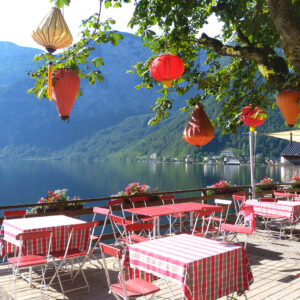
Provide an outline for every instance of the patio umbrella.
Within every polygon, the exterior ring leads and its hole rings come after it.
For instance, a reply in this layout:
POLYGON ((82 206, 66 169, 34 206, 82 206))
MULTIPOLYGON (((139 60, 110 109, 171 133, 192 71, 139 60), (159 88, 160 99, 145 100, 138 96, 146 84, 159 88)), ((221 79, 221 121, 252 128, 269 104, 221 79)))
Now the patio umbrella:
POLYGON ((265 135, 272 137, 279 138, 292 141, 299 142, 300 142, 300 130, 293 130, 291 131, 278 132, 272 133, 262 133, 265 135))

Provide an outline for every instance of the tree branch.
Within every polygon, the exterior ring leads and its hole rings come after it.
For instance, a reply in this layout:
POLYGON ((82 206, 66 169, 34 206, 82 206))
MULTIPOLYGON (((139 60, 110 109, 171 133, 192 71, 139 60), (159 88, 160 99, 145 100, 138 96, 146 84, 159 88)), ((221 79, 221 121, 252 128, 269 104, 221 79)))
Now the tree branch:
POLYGON ((284 77, 289 74, 288 68, 283 58, 276 54, 274 50, 270 48, 263 48, 255 47, 252 45, 243 47, 239 46, 235 46, 225 45, 218 39, 212 38, 203 33, 201 37, 198 42, 206 47, 213 48, 215 52, 223 56, 237 57, 245 59, 252 59, 256 62, 261 73, 266 79, 266 80, 271 81, 276 84, 280 84, 284 81, 284 77))
POLYGON ((296 10, 293 5, 291 0, 267 0, 271 17, 277 30, 280 35, 282 46, 283 51, 286 57, 286 58, 293 67, 296 72, 300 72, 300 21, 296 14, 296 10))

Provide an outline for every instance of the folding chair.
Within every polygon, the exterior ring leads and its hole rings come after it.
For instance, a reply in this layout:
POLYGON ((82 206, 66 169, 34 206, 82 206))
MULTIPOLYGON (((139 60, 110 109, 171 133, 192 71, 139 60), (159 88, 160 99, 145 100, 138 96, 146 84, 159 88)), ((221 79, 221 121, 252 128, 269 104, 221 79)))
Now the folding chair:
MULTIPOLYGON (((142 196, 144 197, 129 198, 130 203, 131 203, 133 208, 136 208, 136 204, 139 203, 140 203, 144 206, 147 207, 147 201, 148 201, 147 197, 142 196)), ((153 218, 149 217, 138 216, 135 214, 137 221, 142 222, 153 222, 153 218)))
POLYGON ((115 245, 119 244, 123 247, 126 247, 127 245, 127 237, 125 231, 125 225, 130 224, 135 224, 133 222, 122 217, 110 214, 109 215, 109 219, 110 217, 113 233, 113 235, 115 240, 113 245, 115 245))
POLYGON ((94 252, 102 237, 103 236, 106 225, 109 218, 110 210, 106 208, 97 207, 93 207, 93 217, 92 221, 93 223, 96 219, 97 215, 101 215, 104 216, 104 219, 100 235, 95 235, 94 233, 94 229, 90 237, 91 241, 91 245, 90 243, 91 249, 88 251, 90 252, 90 256, 94 257, 96 259, 100 266, 102 266, 102 265, 97 256, 95 256, 94 252))
POLYGON ((195 212, 195 217, 196 217, 193 228, 192 233, 192 235, 202 235, 206 237, 208 232, 215 232, 217 233, 216 237, 217 236, 219 231, 220 231, 220 223, 216 226, 212 221, 213 218, 216 212, 220 213, 221 214, 220 219, 222 219, 222 215, 226 208, 221 206, 216 206, 212 208, 209 208, 205 207, 201 210, 195 212))
POLYGON ((218 206, 224 206, 225 208, 225 215, 223 218, 223 214, 219 216, 221 217, 214 216, 212 217, 212 221, 216 221, 218 222, 225 223, 228 217, 230 207, 232 203, 232 200, 216 199, 215 200, 215 204, 218 206))
POLYGON ((117 210, 121 212, 121 216, 124 218, 126 218, 125 215, 123 208, 124 201, 122 200, 124 199, 113 199, 115 200, 111 200, 107 202, 108 207, 109 205, 110 214, 115 215, 114 210, 117 210))
POLYGON ((249 206, 245 206, 241 207, 236 220, 235 225, 241 225, 246 226, 247 224, 254 230, 252 231, 256 231, 255 215, 254 211, 253 206, 247 205, 249 206))
POLYGON ((54 260, 55 272, 50 281, 48 285, 49 287, 57 276, 59 283, 60 287, 63 294, 63 298, 65 299, 65 293, 68 292, 78 290, 86 287, 90 293, 90 288, 87 279, 83 270, 83 267, 86 261, 89 259, 91 246, 92 241, 90 237, 90 233, 94 231, 99 224, 99 222, 95 221, 81 224, 73 225, 69 225, 68 230, 68 238, 67 245, 65 250, 52 252, 50 253, 54 260), (78 274, 81 273, 83 277, 85 282, 85 286, 76 287, 72 289, 68 290, 64 290, 62 283, 61 277, 59 273, 65 271, 63 270, 68 269, 69 265, 71 265, 71 270, 67 270, 70 275, 72 282, 73 283, 78 274), (89 231, 89 235, 88 242, 84 249, 76 248, 72 248, 72 241, 74 237, 78 239, 81 234, 86 234, 86 231, 89 231), (78 259, 79 267, 77 271, 73 277, 73 267, 74 259, 78 259), (79 258, 84 258, 80 263, 79 258))
POLYGON ((121 262, 122 258, 122 254, 121 250, 116 248, 109 245, 103 244, 101 243, 99 244, 101 252, 107 280, 109 290, 109 294, 111 294, 117 299, 127 299, 139 297, 143 297, 144 300, 146 295, 151 295, 151 299, 153 299, 154 295, 161 289, 155 285, 140 278, 136 278, 125 281, 122 269, 121 262), (110 277, 106 259, 105 254, 115 257, 117 261, 119 273, 120 283, 112 284, 110 277))
MULTIPOLYGON (((0 238, 1 242, 0 251, 3 255, 2 262, 4 262, 8 257, 9 249, 7 241, 4 240, 4 235, 3 222, 0 231, 0 238)), ((11 210, 9 211, 4 211, 3 214, 4 217, 3 220, 14 218, 21 218, 21 217, 25 218, 26 212, 26 210, 11 210)), ((15 257, 17 248, 15 247, 14 252, 15 257)))
POLYGON ((293 199, 295 196, 295 194, 290 193, 284 190, 280 191, 278 191, 274 190, 273 193, 275 198, 283 200, 285 199, 286 200, 293 200, 293 199))
MULTIPOLYGON (((180 230, 180 232, 183 226, 186 231, 186 228, 183 221, 188 218, 188 215, 183 213, 175 213, 168 216, 169 226, 169 234, 172 234, 172 228, 175 233, 176 231, 174 227, 177 221, 178 220, 179 220, 179 224, 180 230), (173 221, 172 219, 173 217, 173 221)), ((173 195, 164 195, 160 197, 163 205, 174 204, 175 204, 173 195)))
POLYGON ((20 243, 19 247, 18 256, 8 258, 8 263, 12 268, 13 275, 12 290, 14 294, 14 299, 16 299, 16 282, 17 276, 21 276, 21 277, 29 282, 29 286, 31 287, 32 277, 32 269, 37 267, 41 267, 41 277, 39 280, 41 281, 40 286, 42 292, 42 286, 44 286, 47 296, 47 286, 45 280, 45 274, 48 263, 49 256, 51 245, 52 230, 45 231, 25 232, 17 235, 16 238, 20 243), (22 250, 24 249, 24 245, 29 242, 40 246, 39 247, 40 253, 38 254, 22 255, 22 250), (29 269, 29 278, 25 277, 20 271, 24 269, 29 269))
POLYGON ((132 224, 126 224, 125 227, 125 232, 127 240, 127 244, 129 245, 133 243, 135 243, 147 241, 151 239, 151 233, 153 229, 154 224, 152 223, 134 223, 132 224), (147 232, 147 237, 133 233, 137 231, 142 232, 147 232))
POLYGON ((237 243, 241 244, 237 237, 238 234, 246 234, 246 239, 244 242, 244 247, 246 250, 248 236, 252 234, 253 233, 253 229, 250 227, 240 225, 236 225, 224 223, 221 224, 221 229, 224 233, 223 235, 224 241, 231 242, 235 239, 237 242, 237 243), (231 239, 229 239, 229 237, 231 234, 231 239))
POLYGON ((234 204, 236 214, 238 214, 239 210, 244 206, 247 199, 245 195, 233 194, 232 196, 234 204))

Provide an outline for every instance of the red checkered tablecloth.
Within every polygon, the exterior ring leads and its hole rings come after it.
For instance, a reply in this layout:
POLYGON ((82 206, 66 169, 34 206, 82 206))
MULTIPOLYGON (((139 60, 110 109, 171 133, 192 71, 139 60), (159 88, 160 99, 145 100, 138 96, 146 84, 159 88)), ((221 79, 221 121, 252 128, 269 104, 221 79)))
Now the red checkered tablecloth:
POLYGON ((182 286, 184 298, 191 300, 203 299, 208 300, 216 299, 234 292, 242 293, 249 289, 249 285, 253 282, 253 277, 244 248, 240 246, 184 234, 139 243, 129 246, 129 261, 130 267, 154 274, 158 277, 164 277, 177 283, 182 286))
MULTIPOLYGON (((27 218, 11 219, 3 221, 4 240, 8 242, 9 250, 11 249, 11 245, 19 246, 20 241, 16 240, 16 236, 21 233, 25 232, 36 231, 41 231, 49 229, 53 230, 51 245, 51 251, 56 251, 65 250, 67 244, 68 236, 68 230, 67 232, 68 225, 72 225, 84 223, 86 222, 84 221, 66 216, 62 215, 56 215, 54 216, 50 216, 27 218)), ((72 249, 77 248, 82 249, 86 249, 88 241, 89 235, 89 230, 83 230, 77 235, 73 235, 71 247, 72 249)), ((46 246, 42 243, 33 243, 32 241, 28 241, 25 245, 23 250, 23 254, 37 254, 43 252, 41 249, 46 246)))
POLYGON ((271 215, 269 214, 285 217, 292 222, 293 222, 297 221, 300 215, 300 202, 296 201, 289 201, 267 202, 260 202, 257 200, 247 200, 245 205, 249 205, 253 206, 254 212, 255 214, 260 215, 267 215, 265 214, 271 215))

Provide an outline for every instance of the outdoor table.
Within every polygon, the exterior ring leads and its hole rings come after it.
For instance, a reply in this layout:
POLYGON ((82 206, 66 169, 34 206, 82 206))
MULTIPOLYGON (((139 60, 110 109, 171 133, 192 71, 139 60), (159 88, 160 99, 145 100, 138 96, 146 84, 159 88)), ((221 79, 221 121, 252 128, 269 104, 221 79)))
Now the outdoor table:
MULTIPOLYGON (((34 217, 29 218, 9 219, 3 221, 4 238, 7 242, 16 246, 20 246, 20 241, 16 240, 16 236, 21 233, 25 232, 36 231, 41 231, 49 229, 53 229, 53 233, 51 243, 51 251, 58 251, 65 250, 67 245, 68 235, 67 229, 69 225, 72 225, 85 223, 85 221, 70 217, 62 215, 56 215, 52 216, 34 217)), ((71 248, 78 248, 84 247, 88 244, 89 232, 85 230, 82 230, 79 235, 73 238, 71 248)), ((32 243, 32 241, 28 241, 25 245, 24 250, 22 248, 23 254, 39 254, 41 247, 46 246, 41 244, 36 243, 32 243)))
POLYGON ((234 292, 241 294, 248 290, 250 285, 253 281, 253 275, 244 248, 241 246, 190 235, 186 234, 177 235, 135 244, 128 246, 128 250, 129 254, 127 263, 129 268, 135 268, 152 274, 158 277, 173 281, 182 287, 182 295, 184 299, 193 300, 201 299, 206 300, 216 299, 234 292))
POLYGON ((289 201, 267 202, 260 202, 257 200, 247 200, 245 205, 252 205, 254 210, 255 215, 277 215, 285 218, 291 221, 291 223, 295 223, 298 219, 300 215, 300 203, 296 201, 289 201))
MULTIPOLYGON (((160 217, 180 213, 190 213, 190 223, 191 229, 193 226, 193 213, 206 207, 210 208, 212 207, 216 207, 215 205, 205 204, 193 202, 186 202, 188 203, 183 203, 164 205, 144 207, 134 208, 128 209, 124 209, 124 211, 132 213, 132 218, 134 221, 134 215, 137 214, 153 218, 154 225, 153 234, 154 240, 156 237, 156 227, 158 235, 160 235, 159 220, 160 217)), ((180 217, 180 231, 182 231, 182 221, 180 217)))

